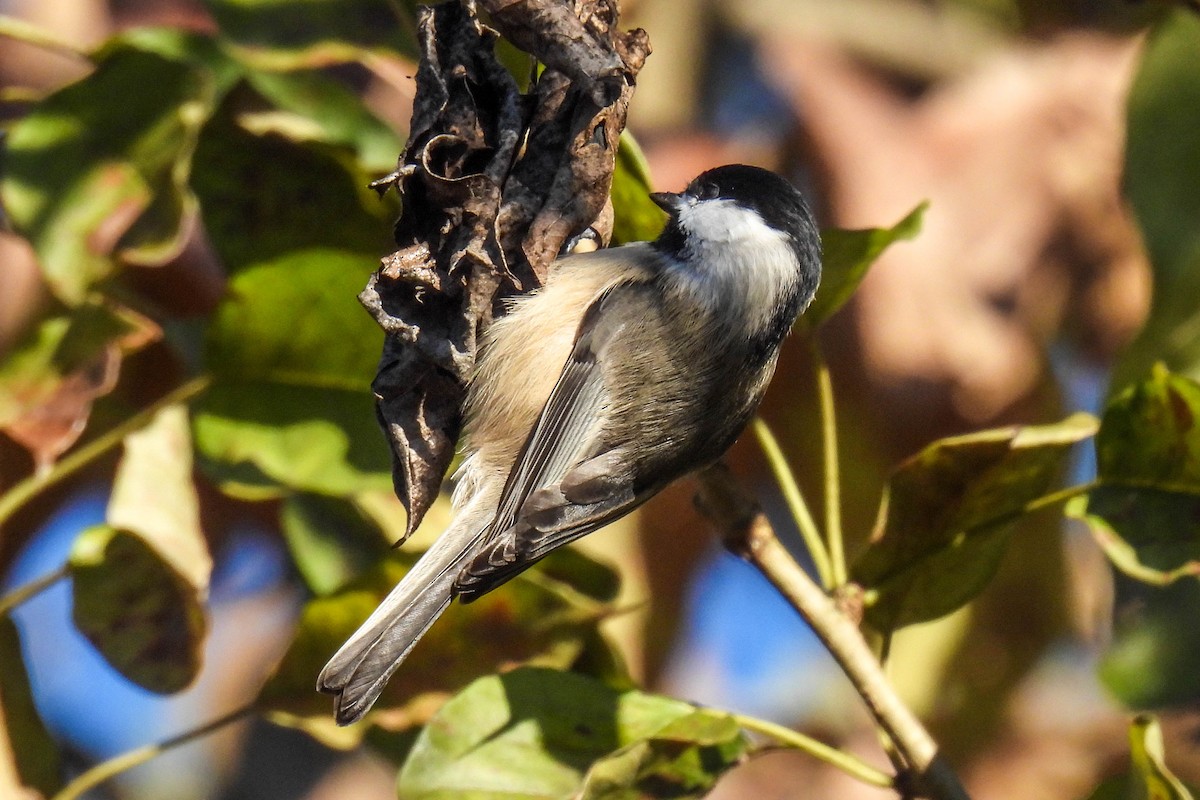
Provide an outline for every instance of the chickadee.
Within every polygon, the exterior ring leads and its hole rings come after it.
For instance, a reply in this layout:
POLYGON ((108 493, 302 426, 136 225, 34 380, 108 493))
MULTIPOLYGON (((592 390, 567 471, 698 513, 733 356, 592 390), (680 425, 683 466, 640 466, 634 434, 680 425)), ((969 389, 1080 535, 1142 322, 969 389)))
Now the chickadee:
POLYGON ((466 456, 457 476, 454 521, 321 671, 317 689, 336 695, 336 720, 343 725, 358 721, 372 706, 396 668, 455 597, 466 603, 497 587, 559 547, 625 515, 682 475, 710 465, 729 448, 754 414, 774 371, 781 342, 816 291, 821 272, 819 232, 800 192, 775 174, 755 167, 731 164, 702 173, 682 192, 649 195, 671 218, 658 240, 560 258, 540 291, 517 298, 486 332, 468 394, 464 432, 466 456))

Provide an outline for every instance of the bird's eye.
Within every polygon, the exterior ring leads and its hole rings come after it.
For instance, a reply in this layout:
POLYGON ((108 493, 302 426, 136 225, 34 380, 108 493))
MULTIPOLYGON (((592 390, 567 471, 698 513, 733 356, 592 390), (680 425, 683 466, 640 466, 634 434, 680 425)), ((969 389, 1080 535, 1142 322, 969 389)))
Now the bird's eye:
POLYGON ((697 198, 701 200, 709 200, 717 198, 719 194, 719 190, 715 183, 709 182, 704 182, 697 187, 696 194, 697 198))

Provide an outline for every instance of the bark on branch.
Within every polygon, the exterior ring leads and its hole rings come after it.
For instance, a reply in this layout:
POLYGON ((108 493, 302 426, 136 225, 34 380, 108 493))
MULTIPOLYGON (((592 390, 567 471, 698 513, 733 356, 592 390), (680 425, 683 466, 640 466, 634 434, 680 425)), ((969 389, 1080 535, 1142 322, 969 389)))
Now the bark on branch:
POLYGON ((898 782, 907 797, 910 792, 940 800, 969 800, 968 794, 939 753, 935 742, 916 717, 897 696, 857 626, 805 572, 777 538, 772 527, 755 500, 735 480, 723 463, 701 473, 697 504, 716 526, 727 549, 755 566, 806 620, 848 677, 879 726, 884 729, 908 765, 911 773, 898 782))

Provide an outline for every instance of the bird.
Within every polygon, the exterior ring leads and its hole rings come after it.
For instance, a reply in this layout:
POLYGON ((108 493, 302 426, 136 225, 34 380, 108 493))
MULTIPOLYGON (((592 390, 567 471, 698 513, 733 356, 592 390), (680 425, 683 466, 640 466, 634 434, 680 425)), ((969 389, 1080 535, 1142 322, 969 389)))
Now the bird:
POLYGON ((784 178, 759 167, 733 164, 704 171, 680 193, 656 192, 649 197, 669 215, 658 239, 561 257, 552 264, 543 287, 515 298, 485 331, 465 402, 462 463, 455 477, 453 521, 320 672, 317 690, 335 695, 335 722, 345 726, 363 718, 417 642, 456 598, 467 603, 499 586, 555 550, 629 513, 676 479, 717 462, 751 420, 773 375, 782 342, 816 292, 821 275, 821 247, 817 224, 802 194, 784 178))

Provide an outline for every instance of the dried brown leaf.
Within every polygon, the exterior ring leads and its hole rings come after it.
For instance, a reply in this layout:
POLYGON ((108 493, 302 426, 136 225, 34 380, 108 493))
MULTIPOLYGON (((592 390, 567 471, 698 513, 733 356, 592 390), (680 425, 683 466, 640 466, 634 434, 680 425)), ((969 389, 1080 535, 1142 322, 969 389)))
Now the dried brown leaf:
POLYGON ((359 298, 388 334, 374 386, 378 416, 392 446, 394 487, 410 513, 408 533, 415 529, 437 493, 458 439, 466 382, 473 368, 478 336, 502 296, 538 286, 565 243, 604 215, 619 140, 635 78, 650 50, 644 32, 616 33, 617 14, 613 3, 594 1, 571 7, 546 0, 498 0, 484 4, 501 33, 548 67, 524 95, 493 53, 497 33, 480 23, 472 4, 451 2, 419 10, 421 58, 409 140, 396 172, 378 186, 398 189, 405 204, 395 232, 399 249, 385 260, 359 298))

